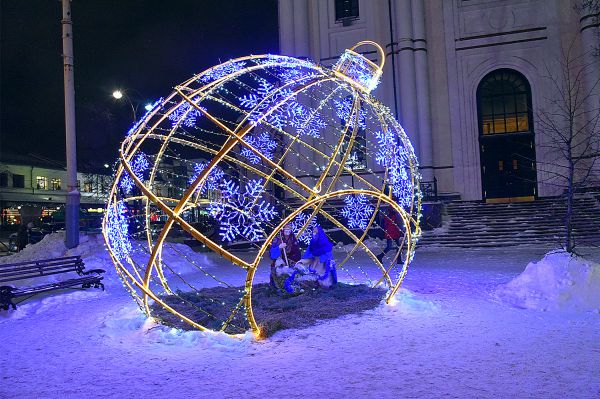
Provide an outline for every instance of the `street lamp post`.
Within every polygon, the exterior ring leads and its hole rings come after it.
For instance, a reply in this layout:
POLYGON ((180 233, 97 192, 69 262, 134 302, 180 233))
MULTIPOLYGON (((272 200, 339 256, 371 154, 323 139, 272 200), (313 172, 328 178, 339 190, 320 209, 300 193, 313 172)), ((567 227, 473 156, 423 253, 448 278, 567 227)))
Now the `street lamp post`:
MULTIPOLYGON (((133 123, 137 122, 137 110, 140 102, 134 103, 131 98, 127 93, 128 92, 135 91, 131 89, 123 90, 118 90, 113 91, 112 95, 115 99, 120 100, 124 98, 129 104, 131 108, 133 117, 133 123)), ((144 107, 146 110, 150 110, 152 108, 152 104, 147 103, 144 107)))
POLYGON ((65 218, 65 227, 66 231, 65 244, 67 248, 73 248, 79 245, 79 218, 80 196, 77 181, 76 142, 75 103, 73 60, 72 25, 70 4, 71 0, 62 0, 62 33, 63 49, 64 83, 65 119, 66 147, 67 177, 67 188, 65 218))

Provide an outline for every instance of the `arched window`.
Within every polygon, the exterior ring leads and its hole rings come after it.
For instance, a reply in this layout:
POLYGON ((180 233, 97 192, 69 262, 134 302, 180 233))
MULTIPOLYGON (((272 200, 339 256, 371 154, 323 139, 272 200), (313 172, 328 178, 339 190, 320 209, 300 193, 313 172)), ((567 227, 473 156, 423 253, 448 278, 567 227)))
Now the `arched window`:
POLYGON ((525 77, 516 71, 508 69, 499 69, 490 73, 483 78, 477 89, 477 97, 480 135, 486 135, 510 133, 532 132, 531 101, 531 89, 525 77))

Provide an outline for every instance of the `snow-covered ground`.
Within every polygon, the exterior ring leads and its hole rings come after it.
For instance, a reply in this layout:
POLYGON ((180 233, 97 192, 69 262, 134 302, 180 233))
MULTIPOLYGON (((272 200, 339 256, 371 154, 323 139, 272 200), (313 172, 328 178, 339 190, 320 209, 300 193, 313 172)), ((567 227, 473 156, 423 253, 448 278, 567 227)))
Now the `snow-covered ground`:
MULTIPOLYGON (((306 329, 281 331, 268 340, 234 339, 222 335, 172 330, 146 320, 118 281, 99 237, 89 236, 76 250, 66 251, 57 237, 51 237, 13 257, 0 259, 3 263, 70 254, 82 254, 88 268, 106 268, 107 291, 91 290, 40 297, 23 304, 15 311, 0 311, 0 398, 88 398, 186 397, 201 398, 280 397, 293 398, 319 395, 323 397, 432 398, 438 397, 475 398, 600 398, 600 314, 597 299, 600 265, 576 261, 566 269, 559 253, 545 257, 545 249, 526 248, 494 250, 419 249, 396 303, 361 314, 324 322, 306 329)), ((213 255, 194 254, 182 246, 177 248, 214 269, 224 267, 224 263, 213 255)), ((600 252, 589 250, 587 259, 598 262, 600 252)))

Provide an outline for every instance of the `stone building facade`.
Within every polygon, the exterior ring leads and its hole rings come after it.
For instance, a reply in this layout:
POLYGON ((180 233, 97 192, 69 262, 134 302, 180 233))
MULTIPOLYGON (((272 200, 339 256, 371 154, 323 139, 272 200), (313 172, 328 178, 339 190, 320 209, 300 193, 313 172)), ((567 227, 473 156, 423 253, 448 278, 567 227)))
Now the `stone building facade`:
MULTIPOLYGON (((540 165, 551 165, 557 157, 545 146, 546 140, 537 116, 556 96, 547 78, 548 73, 559 75, 561 50, 570 48, 588 63, 586 78, 587 90, 600 78, 600 56, 594 56, 591 50, 598 47, 598 9, 577 10, 577 1, 557 0, 279 0, 280 50, 282 54, 308 58, 326 66, 333 65, 345 49, 363 40, 374 40, 386 50, 386 59, 382 82, 373 93, 394 112, 411 139, 420 161, 424 181, 437 180, 438 192, 459 197, 463 200, 515 200, 557 195, 560 191, 550 180, 548 170, 540 165)), ((599 95, 588 98, 588 109, 598 108, 599 95)), ((362 54, 377 63, 377 53, 368 51, 362 54)))

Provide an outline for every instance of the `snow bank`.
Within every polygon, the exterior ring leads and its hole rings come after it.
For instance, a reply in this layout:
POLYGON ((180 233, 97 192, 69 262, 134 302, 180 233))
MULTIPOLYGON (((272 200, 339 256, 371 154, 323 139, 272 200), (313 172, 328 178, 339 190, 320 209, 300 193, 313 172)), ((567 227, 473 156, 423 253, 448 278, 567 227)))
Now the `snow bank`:
MULTIPOLYGON (((101 234, 80 234, 80 243, 76 248, 67 249, 65 245, 65 232, 61 231, 47 235, 38 243, 29 245, 18 253, 0 258, 0 264, 23 262, 69 256, 81 256, 84 261, 87 270, 97 268, 106 270, 105 280, 110 276, 116 276, 116 272, 101 234)), ((214 266, 213 262, 209 260, 206 254, 194 252, 190 247, 184 244, 167 242, 163 245, 162 260, 178 273, 198 272, 194 263, 203 267, 214 266)), ((148 257, 147 243, 139 241, 134 241, 134 248, 133 259, 144 264, 148 257)), ((48 276, 48 282, 63 278, 60 276, 48 276)), ((36 283, 42 283, 41 279, 36 279, 36 283)))
MULTIPOLYGON (((62 231, 47 235, 38 243, 29 245, 21 251, 12 255, 0 258, 0 263, 5 264, 39 260, 71 256, 81 256, 84 261, 86 270, 97 269, 102 269, 106 271, 105 278, 103 283, 111 285, 116 278, 116 272, 108 254, 105 248, 103 239, 101 235, 80 235, 80 243, 78 247, 71 249, 66 248, 64 241, 66 232, 62 231)), ((9 285, 20 286, 25 286, 36 285, 64 280, 65 277, 58 274, 33 279, 16 281, 9 285)))
POLYGON ((384 299, 380 306, 374 311, 384 315, 393 313, 412 314, 433 313, 439 311, 439 305, 431 301, 418 297, 413 293, 407 289, 401 288, 392 299, 388 305, 384 299))
POLYGON ((133 346, 146 345, 170 346, 184 348, 196 347, 207 348, 214 348, 226 351, 245 351, 251 343, 255 341, 254 336, 249 332, 241 336, 231 337, 224 333, 194 331, 186 331, 161 325, 155 322, 153 318, 149 318, 136 306, 132 304, 125 306, 116 312, 106 316, 99 329, 100 336, 120 344, 125 343, 133 346))
MULTIPOLYGON (((111 259, 101 234, 80 235, 80 243, 76 248, 67 249, 64 242, 65 238, 65 231, 48 234, 38 243, 29 245, 24 249, 16 254, 0 258, 1 264, 23 262, 69 256, 81 256, 84 262, 86 270, 99 269, 105 270, 102 282, 106 289, 106 293, 117 294, 123 293, 122 283, 111 259)), ((78 301, 95 298, 105 293, 95 288, 79 292, 62 292, 58 295, 54 292, 38 295, 19 305, 17 311, 0 312, 0 320, 7 319, 18 319, 28 315, 43 312, 49 308, 78 301)), ((188 245, 176 243, 165 243, 162 254, 164 263, 172 270, 180 274, 187 274, 198 273, 198 264, 204 268, 215 265, 208 258, 206 254, 195 253, 188 245)), ((14 281, 6 284, 18 287, 24 287, 62 281, 68 278, 76 277, 74 273, 68 276, 59 274, 14 281)), ((136 261, 145 263, 148 258, 147 250, 141 249, 132 254, 136 261)), ((143 242, 135 242, 135 248, 144 248, 143 242)))
POLYGON ((189 274, 198 273, 198 267, 205 269, 216 266, 209 258, 206 253, 196 253, 192 248, 185 244, 179 243, 171 243, 167 242, 163 244, 162 257, 163 263, 168 265, 176 272, 180 274, 189 274))
MULTIPOLYGON (((29 244, 21 251, 10 256, 0 257, 0 264, 24 262, 39 259, 45 259, 65 256, 64 254, 67 250, 64 242, 65 238, 65 232, 58 232, 44 236, 42 240, 35 244, 29 244)), ((86 239, 84 235, 79 238, 86 239)))
POLYGON ((502 301, 517 307, 542 310, 581 311, 600 311, 600 264, 588 261, 579 257, 570 255, 563 251, 553 251, 546 254, 544 258, 538 262, 530 262, 521 274, 508 283, 498 287, 495 294, 502 301))

